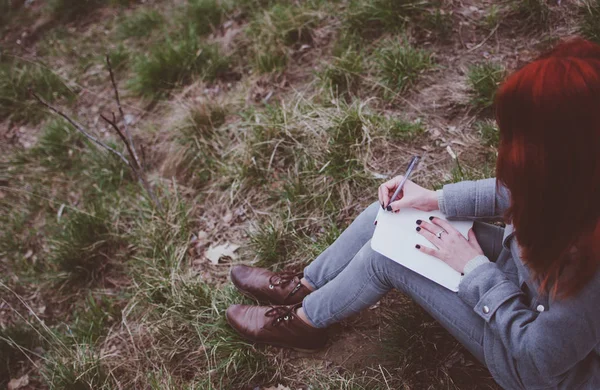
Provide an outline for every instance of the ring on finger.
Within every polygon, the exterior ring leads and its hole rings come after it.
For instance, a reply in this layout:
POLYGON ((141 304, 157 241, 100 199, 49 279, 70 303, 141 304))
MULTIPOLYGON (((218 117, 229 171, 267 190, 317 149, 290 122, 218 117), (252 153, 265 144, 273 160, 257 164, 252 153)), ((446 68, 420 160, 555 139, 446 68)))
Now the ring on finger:
POLYGON ((442 230, 435 234, 438 239, 442 239, 441 238, 442 233, 447 233, 446 231, 442 229, 442 230))

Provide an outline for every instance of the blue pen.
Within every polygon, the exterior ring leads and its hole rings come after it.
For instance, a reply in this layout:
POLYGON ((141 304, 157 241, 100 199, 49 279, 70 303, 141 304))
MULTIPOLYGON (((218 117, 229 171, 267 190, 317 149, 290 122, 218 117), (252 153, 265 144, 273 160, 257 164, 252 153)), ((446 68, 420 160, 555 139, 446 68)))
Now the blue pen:
POLYGON ((409 178, 418 163, 420 158, 418 156, 414 156, 409 164, 408 168, 402 180, 393 194, 387 206, 386 205, 386 210, 391 211, 391 207, 390 204, 395 201, 399 194, 402 190, 406 182, 409 178))

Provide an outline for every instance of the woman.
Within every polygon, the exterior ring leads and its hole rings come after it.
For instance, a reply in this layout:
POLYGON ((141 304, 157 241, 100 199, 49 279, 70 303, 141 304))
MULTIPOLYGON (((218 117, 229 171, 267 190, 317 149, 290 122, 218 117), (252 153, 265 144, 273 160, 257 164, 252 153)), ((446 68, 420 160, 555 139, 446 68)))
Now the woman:
MULTIPOLYGON (((295 348, 312 349, 323 347, 327 341, 324 328, 374 304, 390 289, 395 288, 409 295, 438 321, 476 357, 487 366, 497 382, 506 389, 600 389, 600 273, 598 269, 600 251, 600 47, 581 38, 560 44, 549 53, 512 74, 499 89, 496 99, 496 115, 501 135, 495 179, 448 184, 436 193, 408 181, 401 199, 390 205, 395 210, 411 207, 427 211, 438 209, 448 218, 475 219, 474 228, 466 239, 444 220, 415 221, 415 228, 438 249, 416 248, 442 260, 464 275, 458 293, 454 293, 371 250, 370 243, 374 228, 372 223, 380 205, 375 204, 366 209, 339 238, 298 276, 288 272, 275 274, 263 269, 235 266, 231 273, 232 281, 240 290, 264 303, 283 306, 255 306, 233 305, 227 311, 227 320, 241 335, 253 341, 295 348), (504 217, 506 229, 479 221, 504 217)), ((396 177, 379 188, 379 203, 386 205, 400 178, 396 177)))

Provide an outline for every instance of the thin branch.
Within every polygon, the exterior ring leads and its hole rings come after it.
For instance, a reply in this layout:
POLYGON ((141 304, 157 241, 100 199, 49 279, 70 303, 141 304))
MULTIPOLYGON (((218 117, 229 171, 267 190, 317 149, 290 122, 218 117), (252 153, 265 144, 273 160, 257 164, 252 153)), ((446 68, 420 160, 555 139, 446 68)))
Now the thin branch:
POLYGON ((31 95, 41 104, 53 112, 57 114, 62 117, 72 125, 81 133, 87 138, 93 142, 97 145, 105 149, 119 157, 124 163, 130 167, 133 167, 127 158, 121 153, 101 141, 87 132, 80 124, 76 122, 63 112, 49 104, 34 92, 30 90, 31 95))
POLYGON ((114 114, 115 113, 112 113, 113 119, 112 121, 104 116, 103 114, 100 114, 101 118, 109 124, 117 133, 125 145, 127 149, 129 154, 132 158, 134 162, 134 165, 136 169, 140 169, 140 167, 135 157, 135 153, 130 144, 128 140, 116 123, 116 118, 114 114))
POLYGON ((156 206, 158 210, 163 211, 160 203, 154 192, 152 187, 148 181, 145 172, 138 162, 135 157, 135 150, 130 144, 127 139, 125 135, 119 127, 116 122, 116 118, 114 113, 112 113, 112 121, 106 117, 102 114, 100 115, 104 121, 105 121, 116 131, 118 135, 125 145, 128 151, 134 162, 130 166, 134 174, 140 183, 144 188, 156 206))
POLYGON ((500 23, 497 23, 496 25, 491 31, 488 36, 483 39, 480 43, 471 48, 467 50, 467 52, 471 52, 479 48, 496 32, 500 25, 500 23))
POLYGON ((106 61, 109 72, 112 85, 114 91, 119 113, 123 122, 125 129, 125 134, 127 135, 127 139, 133 153, 132 155, 138 166, 140 166, 140 162, 138 157, 136 151, 131 134, 129 130, 129 127, 125 118, 125 115, 121 104, 118 90, 109 54, 106 54, 106 61))

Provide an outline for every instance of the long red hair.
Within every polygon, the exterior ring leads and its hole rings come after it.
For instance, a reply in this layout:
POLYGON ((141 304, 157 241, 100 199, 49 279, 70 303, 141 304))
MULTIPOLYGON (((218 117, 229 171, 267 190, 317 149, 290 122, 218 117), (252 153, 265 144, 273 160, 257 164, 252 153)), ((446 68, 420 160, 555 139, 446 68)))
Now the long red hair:
POLYGON ((516 237, 521 247, 523 260, 540 283, 540 289, 563 298, 576 294, 594 275, 600 263, 600 46, 582 39, 574 39, 559 44, 551 51, 512 74, 499 88, 495 101, 497 122, 500 130, 500 141, 496 172, 498 181, 506 186, 511 194, 511 204, 504 218, 514 225, 516 237))

